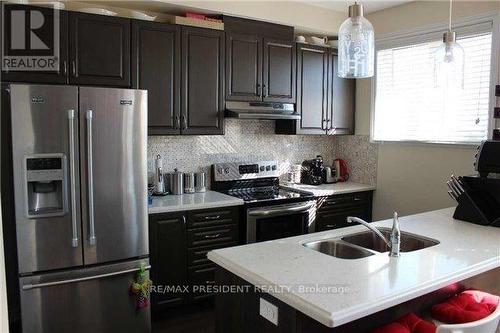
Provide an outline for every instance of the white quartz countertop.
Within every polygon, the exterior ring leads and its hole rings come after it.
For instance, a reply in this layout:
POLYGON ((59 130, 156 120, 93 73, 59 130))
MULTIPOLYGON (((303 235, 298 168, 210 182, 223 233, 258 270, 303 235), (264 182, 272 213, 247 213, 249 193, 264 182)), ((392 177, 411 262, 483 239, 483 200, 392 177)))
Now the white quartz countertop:
MULTIPOLYGON (((256 286, 264 286, 270 294, 307 315, 329 327, 336 327, 407 301, 478 274, 500 267, 500 228, 481 226, 452 219, 453 208, 444 209, 400 218, 401 230, 432 238, 441 242, 437 245, 417 251, 403 253, 397 258, 391 258, 385 253, 358 259, 342 259, 329 256, 302 246, 304 242, 331 238, 366 230, 364 226, 358 225, 350 227, 278 240, 252 244, 217 250, 208 253, 208 259, 256 286)), ((373 223, 377 226, 392 226, 392 220, 373 223)))
POLYGON ((352 182, 339 182, 332 184, 322 184, 317 186, 304 184, 296 184, 290 185, 285 183, 280 185, 285 188, 298 190, 312 194, 315 196, 328 196, 332 195, 352 193, 366 191, 375 190, 375 186, 352 182))
POLYGON ((205 191, 207 192, 178 195, 167 195, 162 197, 158 196, 153 196, 153 203, 148 208, 150 214, 172 212, 182 211, 223 207, 243 205, 243 200, 214 191, 205 191))

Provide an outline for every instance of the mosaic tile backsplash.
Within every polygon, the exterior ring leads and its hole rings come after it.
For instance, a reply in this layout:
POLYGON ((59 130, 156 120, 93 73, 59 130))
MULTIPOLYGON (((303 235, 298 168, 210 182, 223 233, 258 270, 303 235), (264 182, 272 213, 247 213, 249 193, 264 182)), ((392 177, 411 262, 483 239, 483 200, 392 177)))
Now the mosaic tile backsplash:
POLYGON ((376 184, 378 153, 378 145, 369 141, 369 136, 359 135, 352 135, 348 136, 341 136, 335 137, 333 150, 336 157, 346 160, 350 171, 350 180, 356 182, 373 185, 377 185, 376 184))
POLYGON ((324 136, 284 135, 274 135, 274 121, 256 120, 247 120, 225 119, 226 130, 224 136, 148 136, 148 170, 151 181, 154 170, 154 159, 158 153, 163 157, 163 167, 165 172, 171 172, 175 167, 184 172, 205 171, 210 176, 210 167, 213 163, 264 160, 277 160, 280 164, 281 173, 285 173, 289 164, 301 163, 303 160, 313 158, 320 153, 326 161, 333 161, 334 153, 334 142, 337 138, 324 136))

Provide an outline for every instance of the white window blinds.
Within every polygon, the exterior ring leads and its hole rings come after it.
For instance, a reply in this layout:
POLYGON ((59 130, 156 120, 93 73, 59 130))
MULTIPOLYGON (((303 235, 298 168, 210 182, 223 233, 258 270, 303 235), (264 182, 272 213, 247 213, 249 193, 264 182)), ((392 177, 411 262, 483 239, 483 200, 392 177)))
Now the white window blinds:
POLYGON ((420 36, 415 36, 397 41, 392 40, 377 51, 376 62, 376 89, 374 118, 372 135, 374 141, 414 141, 444 143, 476 143, 487 138, 489 126, 489 106, 492 39, 491 26, 482 24, 476 29, 470 26, 458 31, 459 35, 458 41, 465 51, 464 89, 436 87, 434 76, 434 51, 440 45, 441 41, 436 33, 420 36))

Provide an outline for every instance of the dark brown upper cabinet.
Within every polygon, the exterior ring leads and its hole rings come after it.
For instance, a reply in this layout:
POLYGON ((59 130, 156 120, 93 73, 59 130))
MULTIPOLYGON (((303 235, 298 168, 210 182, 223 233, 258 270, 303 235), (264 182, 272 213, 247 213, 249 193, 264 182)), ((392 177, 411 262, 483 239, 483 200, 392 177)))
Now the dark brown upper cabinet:
POLYGON ((352 134, 354 130, 354 106, 355 80, 345 79, 337 77, 337 55, 334 49, 304 44, 297 44, 297 109, 301 116, 301 120, 276 120, 276 134, 352 134))
POLYGON ((161 23, 141 21, 132 22, 132 88, 148 90, 148 135, 165 135, 180 134, 181 125, 180 120, 180 48, 181 41, 179 26, 161 23))
POLYGON ((284 26, 268 23, 226 16, 224 19, 226 34, 226 100, 255 102, 255 101, 295 103, 295 59, 296 55, 293 34, 293 27, 284 26))
MULTIPOLYGON (((43 7, 38 7, 15 4, 6 4, 3 8, 4 14, 0 19, 0 24, 2 19, 7 19, 4 23, 0 25, 6 29, 4 33, 4 50, 7 50, 11 42, 10 39, 10 15, 7 14, 13 10, 17 10, 21 9, 28 15, 29 11, 24 11, 26 8, 39 11, 43 13, 45 19, 49 22, 56 19, 55 23, 59 25, 59 39, 53 43, 55 48, 58 44, 59 52, 59 71, 2 71, 1 78, 3 82, 18 82, 41 83, 46 83, 63 84, 67 83, 68 65, 68 13, 65 11, 58 11, 56 16, 53 8, 43 7)), ((53 33, 52 29, 47 30, 39 29, 36 34, 42 34, 53 33)), ((1 61, 4 61, 2 57, 1 61)))
POLYGON ((181 56, 181 130, 181 134, 224 134, 224 50, 225 40, 223 31, 186 27, 182 27, 181 56))
POLYGON ((354 134, 355 101, 355 89, 356 81, 353 79, 345 79, 338 77, 337 73, 338 63, 338 56, 336 52, 332 52, 330 58, 330 62, 332 69, 330 72, 331 76, 330 90, 329 109, 327 120, 328 124, 328 134, 354 134))
POLYGON ((104 16, 77 12, 69 12, 69 26, 70 36, 69 40, 70 66, 69 84, 95 85, 101 85, 123 87, 130 87, 130 29, 131 21, 125 18, 104 16))
POLYGON ((263 100, 267 102, 280 102, 295 103, 295 43, 281 40, 274 40, 265 38, 264 41, 264 49, 263 84, 262 88, 263 94, 263 100))
POLYGON ((258 101, 262 100, 262 47, 263 39, 257 36, 235 33, 226 33, 226 99, 237 101, 258 101))

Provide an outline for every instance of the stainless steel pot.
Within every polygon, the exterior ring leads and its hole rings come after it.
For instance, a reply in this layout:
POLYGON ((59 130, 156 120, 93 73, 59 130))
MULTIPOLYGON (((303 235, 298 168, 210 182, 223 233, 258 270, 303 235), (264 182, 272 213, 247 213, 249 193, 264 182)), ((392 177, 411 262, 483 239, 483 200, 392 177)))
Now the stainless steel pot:
POLYGON ((183 180, 184 175, 183 173, 178 171, 178 169, 174 169, 174 172, 170 174, 170 181, 171 193, 175 195, 179 195, 183 194, 184 186, 184 178, 183 180))

